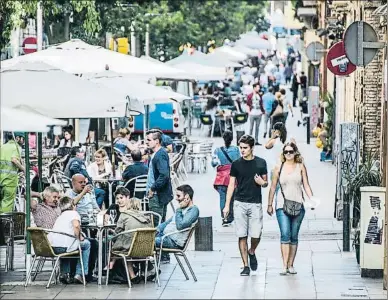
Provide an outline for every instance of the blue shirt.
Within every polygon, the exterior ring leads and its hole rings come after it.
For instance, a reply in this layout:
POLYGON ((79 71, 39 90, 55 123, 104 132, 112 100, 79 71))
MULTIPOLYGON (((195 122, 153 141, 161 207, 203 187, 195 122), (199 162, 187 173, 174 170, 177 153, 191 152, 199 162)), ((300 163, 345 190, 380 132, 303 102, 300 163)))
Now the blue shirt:
POLYGON ((149 163, 148 170, 147 184, 146 189, 146 191, 147 195, 149 191, 151 187, 152 187, 155 182, 154 173, 153 169, 152 160, 155 154, 155 152, 151 157, 151 159, 149 163))
POLYGON ((262 98, 263 102, 264 109, 267 115, 271 113, 273 104, 275 100, 275 97, 273 93, 268 92, 264 94, 262 98))
MULTIPOLYGON (((219 165, 227 165, 232 163, 226 158, 226 157, 224 153, 222 152, 221 147, 219 147, 214 150, 213 158, 211 162, 212 166, 215 167, 219 165), (218 158, 220 162, 219 164, 216 158, 218 158)), ((237 146, 231 146, 227 148, 226 147, 222 147, 226 150, 225 151, 229 156, 232 161, 234 161, 241 157, 239 149, 237 146)))
MULTIPOLYGON (((77 204, 76 207, 77 212, 81 215, 87 215, 89 210, 100 210, 100 209, 96 201, 94 194, 88 193, 86 193, 77 204)), ((69 190, 65 193, 72 199, 79 195, 78 194, 72 190, 69 190)))

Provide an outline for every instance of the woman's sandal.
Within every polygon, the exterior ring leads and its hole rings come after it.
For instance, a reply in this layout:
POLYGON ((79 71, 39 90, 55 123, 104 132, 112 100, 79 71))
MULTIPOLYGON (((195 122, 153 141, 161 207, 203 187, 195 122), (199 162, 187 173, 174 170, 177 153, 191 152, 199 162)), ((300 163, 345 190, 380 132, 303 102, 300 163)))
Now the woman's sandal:
POLYGON ((282 276, 286 276, 288 273, 288 269, 287 268, 283 268, 282 272, 278 273, 282 276))
POLYGON ((292 275, 298 274, 297 273, 297 272, 294 267, 289 267, 287 270, 288 273, 292 275))

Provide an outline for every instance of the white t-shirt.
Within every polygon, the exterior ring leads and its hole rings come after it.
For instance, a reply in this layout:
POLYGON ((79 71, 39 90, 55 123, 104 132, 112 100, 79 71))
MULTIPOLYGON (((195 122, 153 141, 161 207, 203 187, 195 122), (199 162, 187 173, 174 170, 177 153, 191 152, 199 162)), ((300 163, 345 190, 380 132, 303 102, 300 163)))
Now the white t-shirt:
POLYGON ((256 94, 253 94, 252 99, 252 108, 250 112, 250 116, 251 115, 257 116, 262 115, 262 112, 260 108, 260 96, 256 94))
MULTIPOLYGON (((72 222, 73 220, 77 220, 81 223, 81 218, 77 211, 72 210, 68 210, 63 212, 57 219, 52 230, 54 231, 66 233, 74 236, 74 228, 72 222)), ((50 242, 52 247, 63 247, 67 248, 67 252, 71 252, 77 250, 79 245, 79 240, 71 237, 54 233, 49 233, 48 238, 50 242)))
POLYGON ((290 101, 288 97, 287 96, 287 92, 285 96, 282 96, 283 106, 283 111, 284 113, 288 113, 289 111, 289 102, 290 104, 289 100, 290 101))

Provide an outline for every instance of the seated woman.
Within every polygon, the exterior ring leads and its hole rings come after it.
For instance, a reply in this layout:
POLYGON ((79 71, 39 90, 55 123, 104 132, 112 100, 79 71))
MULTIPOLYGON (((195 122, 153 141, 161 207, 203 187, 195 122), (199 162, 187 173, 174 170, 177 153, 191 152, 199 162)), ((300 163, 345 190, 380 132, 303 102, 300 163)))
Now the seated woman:
MULTIPOLYGON (((115 230, 115 235, 125 231, 141 228, 148 228, 152 227, 152 223, 150 218, 144 215, 141 211, 141 201, 136 198, 132 198, 128 200, 127 207, 126 205, 127 210, 122 210, 119 217, 117 222, 117 226, 115 230)), ((122 252, 128 251, 130 247, 132 242, 133 234, 126 234, 118 237, 113 243, 112 250, 122 252)), ((113 282, 122 282, 125 277, 126 280, 125 270, 123 273, 123 267, 122 263, 122 259, 116 262, 112 261, 109 266, 110 270, 112 267, 111 280, 113 282)), ((131 262, 128 262, 127 265, 130 277, 131 283, 140 283, 141 279, 140 276, 136 276, 135 271, 131 262)))
MULTIPOLYGON (((75 238, 55 233, 49 233, 48 238, 55 253, 56 254, 77 251, 79 246, 80 244, 81 246, 83 266, 85 277, 88 273, 88 269, 91 244, 89 240, 85 239, 81 233, 81 220, 80 216, 76 210, 73 201, 70 197, 62 197, 59 202, 59 207, 61 211, 61 215, 57 219, 52 229, 54 231, 66 233, 75 236, 75 238)), ((60 259, 61 265, 60 269, 61 271, 60 282, 67 284, 72 282, 70 275, 70 263, 69 259, 60 259)), ((82 268, 80 260, 78 258, 74 280, 75 282, 83 284, 84 283, 84 279, 82 275, 82 268)))
POLYGON ((106 209, 109 205, 109 187, 107 182, 100 182, 97 180, 104 179, 108 179, 112 172, 112 164, 108 161, 108 157, 107 152, 103 149, 98 149, 94 154, 94 159, 96 160, 87 167, 87 171, 90 177, 95 181, 96 187, 103 189, 105 191, 105 195, 103 201, 106 209))
POLYGON ((138 148, 138 145, 134 142, 130 140, 131 136, 131 133, 128 128, 121 128, 119 131, 119 136, 115 139, 114 143, 114 147, 119 150, 123 154, 127 152, 129 153, 133 150, 138 148))

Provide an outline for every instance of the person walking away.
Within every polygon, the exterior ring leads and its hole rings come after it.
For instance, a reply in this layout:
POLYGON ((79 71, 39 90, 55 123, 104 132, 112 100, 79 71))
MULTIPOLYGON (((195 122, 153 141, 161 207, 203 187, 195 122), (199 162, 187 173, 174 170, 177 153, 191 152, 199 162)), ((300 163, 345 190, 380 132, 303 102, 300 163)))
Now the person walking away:
POLYGON ((263 100, 263 106, 265 111, 264 118, 264 133, 263 137, 266 138, 267 134, 268 131, 269 133, 268 122, 270 122, 270 115, 272 111, 273 104, 275 100, 273 89, 272 87, 269 87, 268 92, 264 94, 262 98, 263 100))
POLYGON ((299 81, 300 81, 300 85, 302 92, 302 98, 305 97, 307 97, 307 77, 303 71, 302 70, 301 75, 299 81))
POLYGON ((283 113, 284 123, 286 124, 287 119, 290 111, 293 118, 293 111, 291 103, 292 99, 290 96, 291 96, 291 93, 286 93, 286 90, 282 88, 283 89, 280 89, 282 104, 283 102, 283 113))
POLYGON ((6 135, 8 142, 0 147, 0 213, 8 213, 12 212, 14 207, 17 190, 18 182, 19 182, 18 173, 20 171, 25 173, 25 169, 21 162, 21 149, 18 141, 22 136, 17 133, 19 135, 14 137, 11 132, 6 135))
POLYGON ((222 222, 222 226, 225 227, 229 226, 233 221, 233 201, 232 199, 231 210, 226 220, 223 216, 223 210, 225 206, 226 200, 227 189, 229 184, 230 178, 230 172, 232 163, 236 160, 241 157, 239 149, 237 146, 232 146, 231 143, 233 140, 233 135, 231 131, 226 131, 223 135, 224 142, 224 146, 216 148, 214 151, 213 158, 211 163, 213 167, 216 167, 216 177, 214 183, 214 187, 219 194, 220 198, 220 205, 222 222))
POLYGON ((285 68, 284 73, 285 81, 287 85, 291 83, 292 71, 292 69, 290 65, 288 63, 287 66, 285 68))
POLYGON ((291 90, 293 94, 293 107, 296 107, 296 101, 298 97, 299 86, 298 77, 296 72, 295 71, 292 79, 291 90))
POLYGON ((250 270, 257 271, 257 260, 255 251, 260 241, 262 231, 263 223, 262 196, 261 189, 267 187, 267 164, 265 160, 253 155, 254 143, 254 138, 248 135, 244 135, 239 141, 239 145, 242 157, 233 162, 231 167, 230 178, 227 193, 227 199, 224 210, 224 218, 227 218, 230 212, 230 207, 233 195, 234 193, 234 220, 235 228, 238 239, 239 248, 244 267, 240 275, 243 276, 250 276, 250 270), (248 251, 248 236, 251 236, 251 245, 248 251), (249 267, 248 264, 248 256, 249 258, 249 267))
MULTIPOLYGON (((127 166, 122 175, 122 179, 126 182, 136 177, 143 175, 147 175, 148 173, 148 166, 143 162, 142 161, 142 155, 141 151, 137 149, 131 152, 131 155, 133 163, 127 166)), ((135 184, 136 180, 132 180, 132 181, 128 183, 127 187, 133 197, 143 198, 145 196, 143 195, 136 195, 134 194, 135 184)))
POLYGON ((265 113, 261 96, 259 94, 260 89, 260 85, 256 83, 253 86, 253 91, 247 98, 247 105, 249 108, 250 130, 249 134, 253 136, 253 130, 255 127, 255 137, 256 145, 261 145, 258 141, 259 131, 262 117, 265 113))
POLYGON ((314 197, 308 179, 307 171, 297 147, 294 143, 287 143, 283 148, 281 159, 281 164, 277 165, 273 173, 269 195, 267 213, 272 217, 274 210, 273 203, 278 184, 280 191, 276 194, 275 209, 281 235, 281 250, 283 261, 283 269, 279 275, 297 274, 294 264, 298 246, 298 235, 305 213, 303 194, 302 187, 309 198, 314 197))

